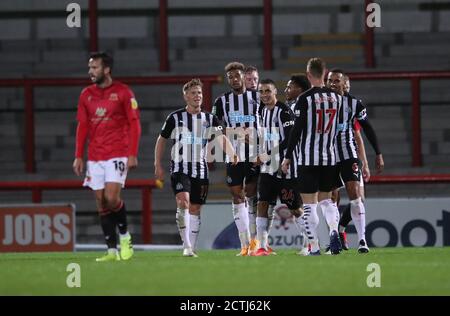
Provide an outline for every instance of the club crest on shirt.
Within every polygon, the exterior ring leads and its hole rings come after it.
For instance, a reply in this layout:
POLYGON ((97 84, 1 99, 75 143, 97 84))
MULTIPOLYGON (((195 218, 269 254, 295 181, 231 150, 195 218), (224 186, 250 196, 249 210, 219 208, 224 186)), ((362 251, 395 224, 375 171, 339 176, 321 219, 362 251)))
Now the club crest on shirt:
POLYGON ((131 98, 131 106, 133 110, 136 110, 138 108, 138 104, 135 98, 131 98))
POLYGON ((258 102, 256 100, 252 99, 250 101, 251 105, 256 106, 257 106, 258 102))
POLYGON ((96 113, 95 111, 96 116, 100 117, 104 117, 106 115, 107 109, 105 108, 100 107, 96 109, 96 113))
POLYGON ((109 99, 111 101, 117 101, 119 100, 118 97, 117 93, 111 93, 109 99))

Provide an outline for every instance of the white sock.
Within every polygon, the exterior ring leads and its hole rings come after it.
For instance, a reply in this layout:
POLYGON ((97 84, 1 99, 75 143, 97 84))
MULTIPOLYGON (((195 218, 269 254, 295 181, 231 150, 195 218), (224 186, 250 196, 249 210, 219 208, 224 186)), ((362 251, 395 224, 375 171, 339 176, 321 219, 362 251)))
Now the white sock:
POLYGON ((195 252, 196 249, 198 236, 200 228, 200 224, 201 224, 200 220, 200 216, 196 215, 190 214, 190 230, 189 237, 191 242, 192 248, 195 252))
POLYGON ((265 248, 267 251, 268 237, 268 229, 267 231, 268 218, 260 217, 256 217, 256 218, 257 238, 260 244, 260 248, 265 248))
POLYGON ((249 245, 250 237, 249 226, 248 209, 245 203, 236 204, 232 204, 234 220, 237 227, 239 233, 239 237, 241 244, 241 248, 243 248, 249 245))
POLYGON ((298 217, 295 217, 295 225, 297 228, 301 237, 301 248, 305 248, 306 247, 308 243, 307 240, 308 238, 306 232, 305 223, 302 215, 298 217))
POLYGON ((257 199, 256 197, 252 197, 247 199, 248 207, 249 224, 250 236, 252 239, 256 238, 257 231, 256 224, 257 199))
POLYGON ((319 248, 317 233, 317 227, 319 223, 319 219, 317 215, 317 204, 304 204, 303 208, 304 210, 303 221, 304 219, 306 233, 308 238, 308 241, 311 245, 311 252, 315 252, 320 249, 319 248))
POLYGON ((121 240, 122 239, 130 237, 130 235, 128 231, 127 233, 123 234, 119 234, 121 240))
POLYGON ((275 205, 273 205, 269 204, 268 209, 268 218, 267 229, 269 233, 272 227, 274 216, 274 211, 275 205))
POLYGON ((328 225, 330 233, 330 235, 332 231, 336 231, 338 230, 339 220, 340 217, 338 209, 335 203, 330 199, 325 199, 327 200, 320 201, 319 204, 322 209, 323 216, 324 216, 328 225))
POLYGON ((365 239, 365 207, 360 197, 356 199, 351 201, 350 200, 350 204, 351 216, 356 228, 358 236, 358 241, 362 239, 366 240, 365 239))
POLYGON ((183 248, 192 248, 190 241, 189 235, 190 227, 190 216, 189 211, 190 210, 186 209, 177 208, 176 221, 180 236, 183 242, 183 248))
POLYGON ((109 253, 107 254, 117 254, 118 252, 117 248, 108 248, 107 252, 109 253))

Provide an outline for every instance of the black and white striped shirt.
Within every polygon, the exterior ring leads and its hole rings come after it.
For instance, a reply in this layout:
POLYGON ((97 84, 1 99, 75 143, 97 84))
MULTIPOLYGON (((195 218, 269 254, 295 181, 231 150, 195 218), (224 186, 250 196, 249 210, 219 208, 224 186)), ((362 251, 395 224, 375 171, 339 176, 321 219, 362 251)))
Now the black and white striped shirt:
POLYGON ((335 150, 337 162, 338 162, 353 158, 358 158, 356 142, 354 136, 354 120, 356 119, 359 121, 367 120, 367 116, 366 109, 360 100, 349 94, 345 94, 343 97, 343 104, 339 114, 338 134, 337 134, 335 150))
POLYGON ((261 116, 262 118, 260 133, 262 149, 260 153, 269 155, 271 159, 265 162, 261 165, 261 173, 266 173, 271 175, 275 175, 279 178, 288 179, 297 178, 297 156, 295 152, 293 155, 293 161, 291 164, 287 174, 281 172, 280 166, 285 154, 289 134, 294 124, 294 115, 291 109, 285 104, 278 101, 275 105, 273 109, 269 109, 266 105, 262 110, 261 116))
POLYGON ((342 97, 328 88, 312 87, 300 96, 295 107, 294 113, 296 117, 295 123, 289 138, 288 147, 286 154, 287 158, 292 159, 292 155, 296 145, 299 145, 299 160, 298 164, 302 166, 332 166, 336 164, 335 153, 335 139, 337 131, 339 111, 342 103, 342 97))
POLYGON ((227 136, 230 140, 236 153, 238 154, 240 161, 255 162, 257 155, 257 146, 256 142, 257 136, 257 130, 259 125, 260 99, 259 92, 248 90, 241 94, 237 95, 230 91, 217 98, 214 104, 212 112, 223 123, 227 129, 227 136), (249 138, 254 141, 245 142, 245 133, 249 133, 249 138))
POLYGON ((216 117, 210 113, 202 112, 193 115, 189 113, 184 108, 173 112, 168 116, 160 134, 163 137, 167 139, 171 138, 173 141, 171 156, 171 173, 181 172, 193 178, 208 179, 208 169, 206 159, 206 146, 213 133, 219 129, 219 123, 216 117))

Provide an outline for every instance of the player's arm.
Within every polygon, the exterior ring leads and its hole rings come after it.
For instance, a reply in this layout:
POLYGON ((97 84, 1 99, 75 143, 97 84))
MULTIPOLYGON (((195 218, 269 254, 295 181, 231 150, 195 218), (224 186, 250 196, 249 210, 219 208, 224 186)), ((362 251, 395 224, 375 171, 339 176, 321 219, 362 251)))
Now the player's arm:
POLYGON ((383 171, 384 167, 384 162, 382 154, 380 150, 377 137, 375 131, 373 127, 369 121, 367 116, 366 109, 362 106, 361 102, 357 102, 357 114, 356 118, 361 126, 369 142, 373 148, 376 154, 375 162, 377 174, 379 174, 383 171))
POLYGON ((167 141, 171 136, 172 132, 175 128, 175 122, 172 115, 169 115, 165 122, 163 126, 160 134, 155 145, 154 164, 155 172, 155 176, 157 180, 164 181, 164 171, 162 165, 162 159, 166 145, 167 141))
POLYGON ((154 167, 155 169, 155 176, 157 180, 163 181, 164 177, 164 171, 161 163, 167 140, 167 139, 160 135, 159 134, 155 147, 154 167))
POLYGON ((130 89, 125 89, 125 95, 124 104, 127 115, 129 126, 129 147, 127 167, 129 170, 137 167, 138 163, 137 159, 139 143, 141 135, 141 131, 140 116, 137 102, 134 95, 130 89))
MULTIPOLYGON (((364 142, 360 131, 360 127, 355 127, 354 130, 354 135, 357 146, 357 154, 362 163, 362 167, 363 181, 368 182, 370 178, 370 171, 366 154, 364 142)), ((355 126, 359 124, 356 120, 355 125, 355 126)))
MULTIPOLYGON (((229 139, 223 133, 223 128, 220 123, 216 116, 213 116, 212 122, 212 126, 210 131, 215 133, 207 136, 209 140, 213 139, 213 134, 214 136, 214 141, 208 142, 207 147, 207 153, 210 153, 212 148, 210 147, 215 145, 212 145, 218 143, 221 149, 227 156, 231 158, 230 160, 233 165, 235 165, 240 161, 229 139)), ((208 159, 208 162, 211 162, 210 159, 208 159)))
MULTIPOLYGON (((290 109, 286 109, 288 110, 283 110, 280 114, 281 127, 283 130, 284 135, 290 135, 290 134, 293 129, 293 128, 295 121, 295 117, 293 113, 290 109)), ((288 142, 288 137, 286 137, 279 145, 280 154, 281 152, 282 154, 286 148, 287 150, 288 142)))
POLYGON ((78 123, 76 133, 76 138, 75 145, 76 143, 75 152, 75 158, 73 164, 73 171, 77 176, 81 176, 84 170, 84 162, 83 158, 84 154, 84 150, 87 139, 88 133, 88 121, 86 107, 85 109, 83 98, 83 93, 80 97, 77 112, 77 117, 78 123))
POLYGON ((222 99, 221 97, 218 97, 215 101, 211 112, 215 117, 223 128, 223 133, 226 133, 226 123, 224 119, 224 111, 222 99))
POLYGON ((304 110, 301 109, 301 103, 304 98, 300 97, 294 109, 294 115, 296 116, 294 125, 289 134, 286 152, 285 157, 283 160, 281 168, 284 173, 287 173, 292 158, 293 152, 295 148, 299 141, 301 135, 302 129, 306 122, 306 109, 304 110))
POLYGON ((239 161, 239 158, 234 149, 229 139, 223 134, 222 134, 217 137, 217 138, 223 152, 231 158, 230 161, 232 165, 236 165, 239 161))

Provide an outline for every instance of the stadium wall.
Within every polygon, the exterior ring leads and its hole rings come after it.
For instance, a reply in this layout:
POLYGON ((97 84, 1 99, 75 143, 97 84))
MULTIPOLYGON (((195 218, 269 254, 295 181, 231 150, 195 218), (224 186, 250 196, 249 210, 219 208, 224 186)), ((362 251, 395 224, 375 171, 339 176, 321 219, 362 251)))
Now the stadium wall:
MULTIPOLYGON (((366 238, 370 247, 420 247, 424 246, 435 247, 450 246, 450 198, 403 198, 377 199, 366 200, 366 238)), ((205 210, 202 214, 202 225, 200 233, 198 246, 202 249, 216 249, 239 248, 240 246, 236 229, 232 216, 229 202, 215 203, 206 205, 205 210)), ((278 204, 275 213, 275 217, 270 235, 271 245, 275 248, 300 248, 300 237, 293 221, 288 215, 288 209, 278 204)), ((319 238, 322 248, 329 243, 328 233, 324 218, 318 209, 320 221, 319 230, 319 238)), ((352 224, 347 229, 349 243, 352 248, 357 247, 357 239, 356 230, 352 224)))

